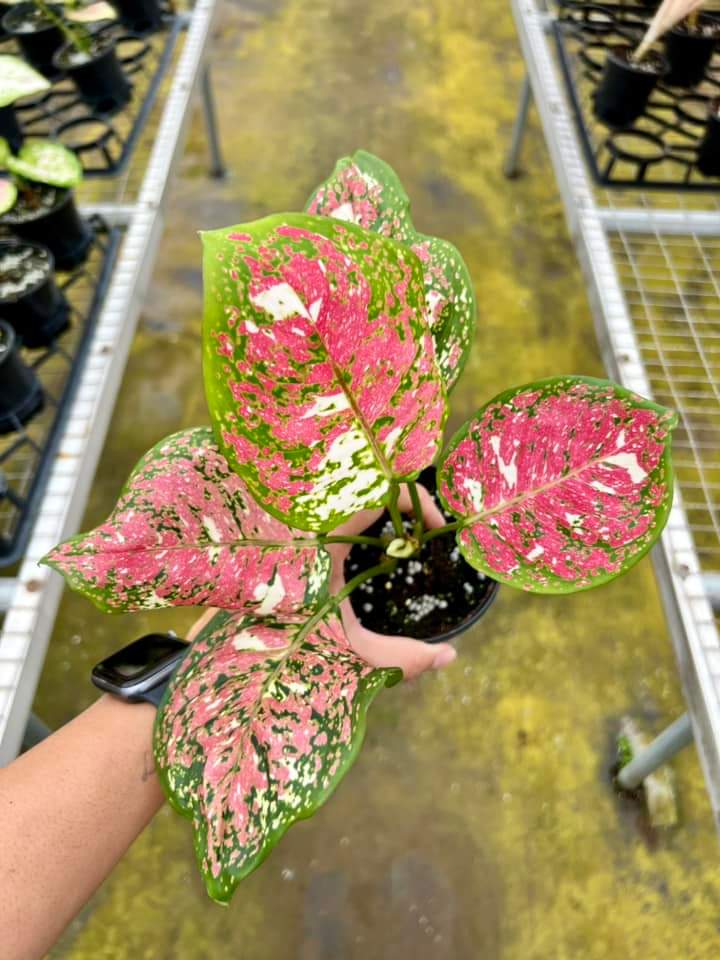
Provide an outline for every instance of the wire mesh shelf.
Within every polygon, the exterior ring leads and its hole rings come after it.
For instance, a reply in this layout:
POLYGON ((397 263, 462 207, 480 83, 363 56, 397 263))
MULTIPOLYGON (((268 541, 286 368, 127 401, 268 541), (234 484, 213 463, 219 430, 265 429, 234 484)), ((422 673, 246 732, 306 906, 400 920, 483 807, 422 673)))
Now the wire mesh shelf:
MULTIPOLYGON (((127 106, 110 116, 96 112, 81 99, 72 81, 67 78, 60 78, 47 93, 19 101, 15 106, 15 113, 24 135, 30 137, 55 137, 77 152, 86 177, 113 177, 125 170, 137 145, 173 58, 173 52, 184 23, 181 17, 168 13, 164 15, 165 30, 152 36, 142 37, 129 33, 116 23, 103 30, 115 38, 124 73, 132 85, 132 96, 127 106)), ((8 39, 0 43, 1 52, 14 52, 14 40, 8 39)))
POLYGON ((22 351, 24 363, 34 368, 42 387, 45 401, 42 410, 17 430, 0 438, 0 567, 12 565, 21 555, 33 522, 38 501, 42 494, 56 444, 81 366, 87 343, 94 328, 110 279, 121 236, 119 228, 109 228, 100 217, 89 218, 94 236, 88 259, 69 274, 59 274, 58 286, 64 291, 70 305, 70 327, 47 348, 22 351))
POLYGON ((652 93, 645 111, 631 127, 613 131, 595 117, 593 99, 609 47, 625 44, 636 45, 647 27, 652 10, 618 4, 575 3, 562 4, 559 18, 552 25, 563 78, 588 166, 596 183, 606 187, 691 192, 720 192, 720 177, 703 175, 696 167, 698 149, 703 139, 711 102, 720 95, 720 50, 716 51, 700 84, 690 89, 671 87, 659 82, 652 93))

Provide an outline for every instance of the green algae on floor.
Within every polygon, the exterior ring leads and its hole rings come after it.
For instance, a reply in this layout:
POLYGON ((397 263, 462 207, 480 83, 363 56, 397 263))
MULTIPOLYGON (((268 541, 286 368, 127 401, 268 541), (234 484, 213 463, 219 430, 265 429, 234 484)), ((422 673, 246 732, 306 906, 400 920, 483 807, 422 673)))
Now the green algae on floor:
MULTIPOLYGON (((657 960, 713 960, 720 954, 718 845, 699 767, 691 749, 676 761, 682 826, 666 835, 649 835, 636 808, 618 803, 608 779, 620 717, 630 710, 652 731, 683 709, 675 665, 647 559, 620 582, 571 598, 529 597, 504 587, 492 612, 459 641, 461 657, 450 669, 382 694, 371 712, 365 750, 337 793, 316 817, 293 828, 260 870, 245 881, 226 911, 208 901, 196 872, 187 824, 164 808, 53 951, 54 960, 275 960, 280 957, 322 960, 413 957, 464 960, 609 960, 635 955, 657 960)), ((128 471, 143 452, 164 434, 208 421, 200 381, 200 249, 195 232, 287 209, 301 210, 311 188, 329 172, 336 158, 362 145, 396 167, 412 199, 417 228, 451 239, 464 252, 481 304, 474 352, 454 396, 449 433, 499 389, 555 373, 602 374, 587 302, 537 124, 532 124, 525 152, 527 176, 510 183, 500 173, 523 69, 507 4, 474 5, 437 0, 240 3, 226 0, 214 48, 214 72, 221 125, 231 176, 224 184, 206 180, 206 146, 199 116, 194 118, 189 147, 171 201, 158 264, 82 528, 106 516, 128 471)), ((34 709, 57 726, 95 698, 87 676, 92 663, 130 638, 152 629, 187 629, 193 615, 186 610, 114 617, 101 614, 79 596, 65 594, 34 709)))

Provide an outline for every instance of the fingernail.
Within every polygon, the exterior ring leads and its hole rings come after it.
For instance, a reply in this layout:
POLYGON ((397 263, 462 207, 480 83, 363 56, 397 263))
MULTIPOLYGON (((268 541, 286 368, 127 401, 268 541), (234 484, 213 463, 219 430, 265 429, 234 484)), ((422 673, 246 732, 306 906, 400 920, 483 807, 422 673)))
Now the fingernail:
POLYGON ((446 647, 437 654, 432 663, 432 669, 441 669, 447 666, 455 660, 457 656, 457 651, 452 647, 446 647))

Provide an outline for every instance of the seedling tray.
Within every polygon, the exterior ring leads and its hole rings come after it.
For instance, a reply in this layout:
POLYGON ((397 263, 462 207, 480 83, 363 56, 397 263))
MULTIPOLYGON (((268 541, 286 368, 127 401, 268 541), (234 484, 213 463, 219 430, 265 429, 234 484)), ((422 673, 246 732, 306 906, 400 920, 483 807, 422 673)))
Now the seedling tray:
MULTIPOLYGON (((29 137, 54 137, 77 152, 87 177, 110 177, 122 172, 127 166, 157 97, 163 78, 168 70, 183 22, 181 18, 168 12, 164 17, 165 29, 151 36, 141 37, 129 33, 118 23, 104 29, 116 38, 118 55, 123 62, 123 70, 133 86, 133 96, 124 108, 111 116, 99 114, 81 100, 73 83, 69 78, 58 79, 47 93, 31 98, 27 98, 15 104, 15 112, 24 134, 29 137)), ((1 52, 17 52, 12 39, 7 39, 0 43, 1 52)))
POLYGON ((109 228, 103 219, 94 215, 90 220, 94 236, 88 260, 71 272, 57 275, 58 286, 63 290, 70 304, 70 327, 47 348, 21 351, 24 362, 35 369, 43 389, 45 401, 43 409, 15 432, 0 436, 0 567, 9 566, 19 559, 25 547, 39 499, 46 483, 56 445, 74 390, 88 345, 107 290, 121 237, 121 228, 109 228))
POLYGON ((629 129, 612 130, 593 116, 593 95, 599 81, 608 48, 623 42, 637 44, 645 30, 652 12, 638 6, 564 2, 553 28, 563 76, 588 165, 595 181, 605 187, 702 192, 720 192, 720 178, 703 176, 695 166, 698 148, 704 136, 709 101, 720 95, 720 48, 715 52, 702 82, 693 89, 683 90, 659 83, 652 94, 644 114, 629 129))

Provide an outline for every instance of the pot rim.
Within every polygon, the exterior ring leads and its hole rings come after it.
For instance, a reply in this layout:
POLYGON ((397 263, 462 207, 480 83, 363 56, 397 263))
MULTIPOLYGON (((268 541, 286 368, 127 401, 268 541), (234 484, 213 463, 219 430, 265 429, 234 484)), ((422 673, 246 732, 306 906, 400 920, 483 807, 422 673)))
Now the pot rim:
MULTIPOLYGON (((51 208, 39 212, 37 216, 28 217, 18 222, 20 224, 39 221, 55 212, 68 202, 68 197, 72 196, 73 192, 72 188, 58 187, 54 187, 49 184, 45 184, 38 182, 30 181, 41 187, 45 187, 56 190, 58 195, 56 201, 51 208)), ((0 223, 4 222, 11 227, 17 222, 13 221, 4 221, 5 213, 0 218, 0 223)))
POLYGON ((464 633, 469 629, 485 615, 496 599, 501 583, 486 574, 486 579, 490 585, 481 602, 461 621, 453 627, 434 636, 423 638, 411 638, 423 643, 434 644, 451 641, 464 633))
POLYGON ((658 62, 658 69, 649 70, 643 69, 639 69, 637 65, 626 57, 621 56, 619 51, 628 51, 632 52, 633 46, 629 44, 618 44, 608 47, 607 62, 611 61, 617 66, 631 74, 636 75, 652 75, 662 78, 669 72, 670 66, 667 58, 657 51, 653 50, 651 52, 658 62))
POLYGON ((34 286, 26 289, 21 293, 12 297, 0 298, 0 304, 5 303, 17 303, 21 301, 38 290, 47 280, 53 276, 54 270, 54 258, 50 249, 41 244, 29 241, 10 239, 0 241, 0 256, 7 247, 26 247, 38 252, 44 252, 47 256, 47 270, 34 286))
POLYGON ((63 55, 67 50, 74 49, 73 44, 68 41, 58 48, 53 55, 52 60, 53 66, 62 71, 69 74, 78 69, 90 66, 100 60, 105 56, 114 52, 116 47, 116 37, 100 31, 93 36, 94 41, 98 39, 105 41, 103 48, 89 60, 83 63, 71 64, 63 61, 63 55))
MULTIPOLYGON (((34 10, 36 9, 33 3, 26 0, 26 2, 15 4, 0 18, 0 24, 7 33, 12 36, 30 36, 40 34, 48 31, 52 29, 59 30, 59 28, 53 21, 48 21, 40 25, 39 29, 18 31, 12 28, 12 20, 20 15, 20 11, 34 10)), ((60 5, 54 4, 50 6, 57 7, 60 5)))
POLYGON ((4 333, 4 338, 0 335, 0 343, 4 339, 6 346, 5 350, 0 350, 0 368, 16 353, 18 345, 18 339, 15 331, 11 324, 4 320, 0 319, 0 333, 4 333))

